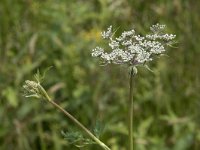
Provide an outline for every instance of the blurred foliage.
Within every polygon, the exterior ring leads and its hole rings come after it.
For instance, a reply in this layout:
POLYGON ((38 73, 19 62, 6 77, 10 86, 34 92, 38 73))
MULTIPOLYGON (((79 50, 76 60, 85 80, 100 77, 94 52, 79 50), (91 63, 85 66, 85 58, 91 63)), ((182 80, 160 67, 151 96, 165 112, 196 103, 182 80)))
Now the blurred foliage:
MULTIPOLYGON (((93 128, 97 119, 105 124, 104 134, 100 138, 114 150, 125 150, 127 143, 127 130, 126 123, 128 88, 128 77, 127 68, 123 66, 111 66, 101 67, 96 60, 91 57, 90 52, 97 44, 102 43, 99 33, 110 25, 119 28, 119 32, 134 27, 139 33, 143 34, 149 26, 158 22, 167 25, 167 29, 172 33, 177 34, 178 48, 171 48, 167 54, 171 57, 164 57, 150 64, 153 73, 141 68, 135 80, 134 109, 134 130, 135 146, 137 150, 200 150, 200 144, 200 71, 199 67, 200 61, 200 12, 200 1, 172 0, 174 1, 154 0, 145 1, 141 0, 89 0, 85 1, 81 0, 0 0, 0 7, 0 150, 61 150, 65 149, 76 150, 77 148, 66 141, 60 131, 65 131, 72 127, 77 128, 67 118, 48 104, 42 101, 28 100, 21 96, 22 85, 25 79, 30 79, 37 69, 43 70, 50 66, 54 66, 46 75, 44 85, 50 94, 59 104, 70 112, 89 128, 93 128)), ((100 149, 96 144, 81 149, 100 149)))

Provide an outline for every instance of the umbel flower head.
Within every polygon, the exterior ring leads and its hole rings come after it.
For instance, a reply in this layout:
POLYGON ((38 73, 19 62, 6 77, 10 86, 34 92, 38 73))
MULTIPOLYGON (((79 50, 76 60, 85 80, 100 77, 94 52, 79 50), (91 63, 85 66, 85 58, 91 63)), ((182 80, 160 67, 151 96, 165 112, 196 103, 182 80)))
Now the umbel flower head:
POLYGON ((30 97, 45 99, 50 101, 51 100, 47 93, 40 83, 44 80, 46 72, 52 67, 48 67, 44 72, 43 75, 41 75, 39 69, 37 72, 34 76, 34 77, 36 81, 26 80, 24 86, 23 84, 23 88, 24 96, 26 97, 30 97))
POLYGON ((171 44, 176 36, 176 35, 164 33, 165 25, 155 24, 157 25, 152 25, 150 28, 151 33, 148 34, 144 36, 137 34, 136 34, 135 30, 125 31, 118 37, 114 37, 114 35, 112 31, 112 26, 111 26, 106 30, 108 31, 103 31, 101 34, 103 39, 108 40, 108 46, 109 46, 111 50, 110 52, 104 50, 106 49, 103 48, 98 46, 92 50, 92 56, 100 58, 104 65, 105 64, 113 63, 114 64, 127 64, 131 66, 143 65, 147 62, 151 61, 155 58, 154 57, 164 53, 165 52, 165 48, 171 44))
POLYGON ((40 89, 40 84, 34 81, 26 80, 24 86, 23 84, 24 94, 25 97, 29 97, 42 98, 42 93, 40 89))
POLYGON ((23 88, 24 96, 27 97, 33 97, 35 98, 49 100, 49 101, 51 100, 44 88, 41 86, 40 82, 33 81, 27 80, 26 79, 24 86, 23 84, 23 88))

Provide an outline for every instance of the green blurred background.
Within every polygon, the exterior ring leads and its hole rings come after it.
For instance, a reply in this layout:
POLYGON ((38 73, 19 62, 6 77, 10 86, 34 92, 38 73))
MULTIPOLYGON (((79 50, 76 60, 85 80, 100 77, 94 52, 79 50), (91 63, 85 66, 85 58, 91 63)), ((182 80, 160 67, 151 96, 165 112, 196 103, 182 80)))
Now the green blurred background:
MULTIPOLYGON (((79 120, 91 130, 97 120, 105 124, 104 133, 100 138, 114 150, 127 150, 127 131, 126 122, 128 90, 128 77, 127 68, 123 66, 110 65, 103 67, 99 65, 97 60, 91 57, 91 50, 102 42, 100 35, 101 31, 112 25, 116 28, 120 27, 118 31, 128 30, 133 27, 141 34, 145 34, 150 26, 158 22, 167 25, 167 32, 177 34, 178 48, 169 48, 167 54, 171 57, 164 57, 149 64, 154 74, 141 67, 135 80, 134 109, 134 133, 136 150, 200 150, 200 144, 200 39, 200 1, 194 0, 147 0, 66 0, 0 0, 0 7, 0 150, 78 150, 75 146, 69 144, 61 135, 61 131, 79 130, 72 122, 48 103, 38 100, 25 99, 22 95, 22 84, 27 79, 32 79, 38 68, 42 71, 49 66, 54 66, 47 74, 43 84, 55 101, 75 116, 79 120)), ((101 150, 96 144, 79 149, 88 150, 101 150)))

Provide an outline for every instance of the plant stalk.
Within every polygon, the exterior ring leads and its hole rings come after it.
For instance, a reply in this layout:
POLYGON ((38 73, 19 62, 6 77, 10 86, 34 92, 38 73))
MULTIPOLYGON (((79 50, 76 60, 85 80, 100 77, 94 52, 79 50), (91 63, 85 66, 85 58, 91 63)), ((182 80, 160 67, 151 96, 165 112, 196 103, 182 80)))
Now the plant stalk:
POLYGON ((129 96, 129 105, 128 103, 129 107, 129 112, 128 116, 129 124, 129 150, 133 150, 133 86, 134 70, 135 69, 131 68, 130 74, 130 78, 129 87, 130 85, 129 89, 130 87, 129 96))
POLYGON ((45 97, 48 101, 50 103, 62 112, 69 118, 77 125, 83 130, 85 131, 85 134, 86 132, 88 136, 92 139, 100 146, 105 150, 111 150, 110 148, 101 141, 93 134, 82 124, 68 112, 62 108, 62 107, 52 100, 51 99, 41 85, 42 90, 44 93, 45 97))

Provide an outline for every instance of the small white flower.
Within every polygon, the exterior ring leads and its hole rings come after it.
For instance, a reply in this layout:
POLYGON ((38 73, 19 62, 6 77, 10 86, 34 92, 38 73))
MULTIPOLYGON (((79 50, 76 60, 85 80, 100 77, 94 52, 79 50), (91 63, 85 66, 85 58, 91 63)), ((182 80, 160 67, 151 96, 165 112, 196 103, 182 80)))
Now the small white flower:
POLYGON ((150 58, 151 53, 145 51, 141 51, 140 54, 139 52, 136 58, 137 62, 140 63, 144 63, 150 61, 152 61, 152 58, 150 58))
POLYGON ((141 41, 145 39, 145 38, 139 35, 135 35, 134 37, 136 41, 141 41))
POLYGON ((126 39, 125 38, 133 36, 135 33, 135 31, 133 30, 129 31, 125 31, 121 34, 122 35, 115 39, 118 41, 122 41, 126 39))
POLYGON ((101 34, 104 39, 110 38, 112 35, 112 26, 111 26, 106 30, 108 31, 103 31, 101 34))
POLYGON ((135 30, 125 31, 118 37, 117 38, 113 38, 112 27, 111 25, 107 30, 107 31, 102 32, 102 37, 105 39, 109 40, 108 44, 111 49, 111 52, 105 52, 103 48, 99 47, 96 47, 96 48, 92 50, 92 56, 95 57, 100 57, 105 63, 124 64, 128 64, 133 66, 141 64, 142 65, 147 62, 152 61, 155 55, 153 54, 161 54, 166 51, 165 50, 165 49, 168 44, 168 43, 172 42, 176 35, 164 33, 163 32, 165 28, 165 25, 156 24, 156 25, 151 26, 150 29, 151 33, 144 36, 139 35, 135 34, 135 30))
POLYGON ((123 41, 122 44, 124 46, 132 45, 132 40, 126 40, 128 41, 123 41))
POLYGON ((166 26, 165 25, 161 25, 157 23, 156 25, 152 25, 150 28, 151 31, 155 33, 155 32, 159 32, 165 29, 166 26))
POLYGON ((99 47, 96 47, 96 48, 92 50, 92 56, 95 57, 101 56, 104 52, 103 48, 99 47))
POLYGON ((112 49, 120 47, 119 46, 119 42, 116 41, 111 39, 111 43, 110 41, 109 45, 112 49))

